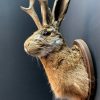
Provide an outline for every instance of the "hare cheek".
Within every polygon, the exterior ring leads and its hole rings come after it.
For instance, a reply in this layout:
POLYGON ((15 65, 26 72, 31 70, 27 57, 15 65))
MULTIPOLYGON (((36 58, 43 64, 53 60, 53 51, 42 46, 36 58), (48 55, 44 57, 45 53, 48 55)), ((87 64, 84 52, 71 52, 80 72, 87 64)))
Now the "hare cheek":
POLYGON ((61 44, 62 41, 61 40, 57 40, 56 43, 57 44, 61 44))
POLYGON ((63 40, 61 39, 59 39, 55 41, 55 44, 58 45, 62 45, 63 44, 63 40))

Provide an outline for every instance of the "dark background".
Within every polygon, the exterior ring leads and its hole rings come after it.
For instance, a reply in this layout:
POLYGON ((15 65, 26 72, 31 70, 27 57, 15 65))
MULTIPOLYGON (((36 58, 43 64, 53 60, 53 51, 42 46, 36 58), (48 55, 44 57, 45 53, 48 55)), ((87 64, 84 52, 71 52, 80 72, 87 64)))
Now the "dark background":
MULTIPOLYGON (((23 44, 26 39, 30 36, 32 32, 36 31, 36 27, 32 20, 27 14, 22 11, 21 12, 20 6, 22 5, 28 7, 28 0, 0 0, 0 100, 52 100, 52 93, 51 91, 43 69, 41 65, 39 65, 37 60, 36 59, 29 56, 24 52, 23 48, 23 44)), ((81 38, 85 40, 89 47, 91 51, 95 68, 97 72, 97 81, 99 85, 100 83, 100 72, 99 74, 100 66, 100 10, 99 12, 100 6, 100 0, 71 0, 68 11, 63 22, 61 26, 60 31, 63 35, 70 47, 74 40, 74 39, 81 38)), ((98 84, 97 88, 96 99, 94 100, 99 100, 100 96, 100 87, 98 84)), ((35 7, 38 14, 40 15, 40 12, 37 0, 36 1, 35 7)), ((51 8, 54 0, 49 0, 49 4, 51 8)), ((38 17, 41 19, 41 16, 38 17)))

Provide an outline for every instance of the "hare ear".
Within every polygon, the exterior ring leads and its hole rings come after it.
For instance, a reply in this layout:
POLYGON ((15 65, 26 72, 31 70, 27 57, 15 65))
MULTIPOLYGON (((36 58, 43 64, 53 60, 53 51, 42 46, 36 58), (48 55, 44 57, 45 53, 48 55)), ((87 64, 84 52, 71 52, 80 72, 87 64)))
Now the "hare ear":
POLYGON ((52 11, 52 14, 54 18, 54 21, 58 21, 59 24, 59 26, 64 17, 66 13, 68 8, 69 0, 55 0, 52 11))

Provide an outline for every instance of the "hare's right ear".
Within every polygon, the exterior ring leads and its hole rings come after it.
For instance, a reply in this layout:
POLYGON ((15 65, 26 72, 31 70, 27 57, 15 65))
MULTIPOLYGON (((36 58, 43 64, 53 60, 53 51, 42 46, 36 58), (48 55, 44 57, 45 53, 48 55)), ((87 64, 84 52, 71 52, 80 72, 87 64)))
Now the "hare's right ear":
POLYGON ((66 13, 68 7, 69 1, 70 0, 55 0, 52 11, 52 14, 55 22, 56 20, 58 23, 59 26, 64 17, 66 13))

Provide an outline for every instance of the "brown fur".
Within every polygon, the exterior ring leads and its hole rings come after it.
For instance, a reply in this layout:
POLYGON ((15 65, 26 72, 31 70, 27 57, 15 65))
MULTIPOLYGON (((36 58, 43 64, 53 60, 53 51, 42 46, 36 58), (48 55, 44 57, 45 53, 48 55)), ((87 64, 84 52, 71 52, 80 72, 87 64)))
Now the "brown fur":
POLYGON ((78 98, 75 100, 85 100, 85 99, 88 95, 89 83, 88 75, 86 71, 85 66, 84 67, 82 56, 79 49, 77 48, 79 47, 74 46, 74 47, 70 49, 64 46, 57 52, 53 52, 48 55, 48 56, 40 58, 41 61, 43 65, 45 70, 52 89, 56 95, 57 96, 61 98, 66 97, 73 98, 75 99, 71 99, 74 100, 76 99, 74 98, 78 98), (78 99, 79 98, 81 99, 78 99))

